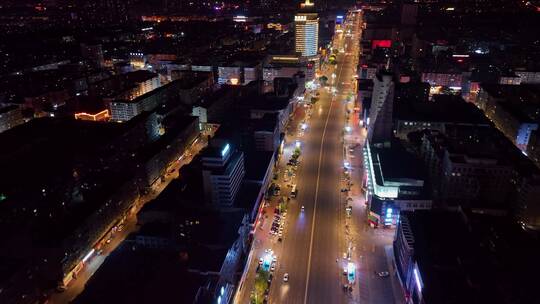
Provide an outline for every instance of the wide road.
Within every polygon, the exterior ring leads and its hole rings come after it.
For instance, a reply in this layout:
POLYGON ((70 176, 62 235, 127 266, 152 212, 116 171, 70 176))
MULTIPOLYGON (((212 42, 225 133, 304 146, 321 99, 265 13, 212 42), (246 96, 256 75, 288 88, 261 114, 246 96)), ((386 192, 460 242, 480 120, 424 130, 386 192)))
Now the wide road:
POLYGON ((337 56, 337 66, 323 67, 323 74, 329 78, 327 88, 319 90, 321 99, 313 106, 313 114, 308 124, 308 129, 302 140, 302 162, 298 173, 297 184, 299 192, 296 202, 290 203, 287 227, 282 247, 278 255, 278 265, 275 275, 276 281, 271 285, 269 303, 347 303, 351 298, 342 288, 346 278, 342 274, 344 263, 342 259, 343 248, 347 247, 344 234, 344 204, 340 190, 344 164, 342 139, 345 126, 345 100, 352 91, 352 81, 357 61, 357 44, 353 43, 352 38, 358 38, 359 23, 356 16, 349 15, 352 25, 344 29, 344 33, 337 34, 333 42, 334 48, 343 49, 337 56), (283 283, 282 278, 285 273, 290 275, 289 283, 283 283), (304 212, 300 211, 302 204, 305 208, 304 212), (350 28, 351 35, 346 34, 350 28))

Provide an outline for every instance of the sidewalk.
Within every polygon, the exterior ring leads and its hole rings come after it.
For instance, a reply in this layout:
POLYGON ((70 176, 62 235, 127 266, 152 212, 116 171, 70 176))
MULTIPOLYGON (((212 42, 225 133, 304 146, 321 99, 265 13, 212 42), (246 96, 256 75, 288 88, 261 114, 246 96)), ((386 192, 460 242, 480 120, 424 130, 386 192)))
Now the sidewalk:
POLYGON ((349 191, 344 195, 348 203, 347 205, 352 206, 352 215, 345 220, 349 228, 348 235, 354 248, 351 260, 359 262, 357 266, 358 272, 357 288, 353 288, 352 303, 394 303, 399 304, 404 303, 403 292, 398 280, 393 271, 394 265, 392 250, 392 245, 394 230, 380 229, 374 230, 367 225, 367 208, 364 193, 362 189, 362 184, 364 172, 362 147, 365 143, 366 130, 359 125, 358 113, 354 111, 354 99, 346 105, 349 110, 348 124, 352 129, 344 134, 344 161, 349 163, 350 179, 343 180, 343 187, 347 187, 347 181, 351 182, 349 191), (380 278, 376 273, 387 269, 390 274, 390 278, 380 278))
POLYGON ((78 273, 77 278, 72 281, 64 292, 59 293, 55 292, 50 294, 49 301, 50 304, 57 304, 68 303, 76 298, 79 294, 83 292, 87 282, 100 267, 110 253, 114 251, 130 234, 138 230, 136 214, 146 203, 157 197, 174 178, 178 177, 178 170, 186 164, 190 163, 194 155, 195 155, 208 144, 201 133, 200 139, 195 141, 186 151, 187 156, 180 161, 174 161, 168 165, 166 172, 171 173, 165 173, 163 181, 159 181, 154 184, 148 194, 140 196, 133 204, 130 214, 126 216, 123 230, 115 232, 109 244, 103 244, 102 247, 103 252, 99 255, 95 255, 86 262, 84 268, 78 273))
MULTIPOLYGON (((242 277, 239 283, 239 286, 233 299, 233 303, 249 303, 251 292, 253 292, 256 273, 255 270, 259 262, 259 258, 264 254, 266 249, 272 249, 278 259, 277 267, 280 268, 279 256, 281 255, 282 243, 277 241, 277 236, 271 236, 269 232, 271 227, 274 216, 274 209, 278 206, 280 198, 289 196, 291 189, 286 184, 295 184, 295 178, 290 177, 288 181, 284 181, 284 174, 287 167, 287 163, 294 151, 295 147, 295 143, 298 138, 298 128, 301 122, 306 119, 307 111, 302 102, 296 109, 291 116, 286 128, 283 151, 275 168, 273 174, 277 174, 277 179, 271 181, 279 186, 281 190, 280 194, 276 196, 271 196, 268 201, 261 202, 269 204, 262 209, 262 217, 258 224, 254 229, 254 234, 250 252, 248 256, 242 277)), ((283 236, 286 237, 286 232, 288 228, 288 218, 284 220, 283 236)))

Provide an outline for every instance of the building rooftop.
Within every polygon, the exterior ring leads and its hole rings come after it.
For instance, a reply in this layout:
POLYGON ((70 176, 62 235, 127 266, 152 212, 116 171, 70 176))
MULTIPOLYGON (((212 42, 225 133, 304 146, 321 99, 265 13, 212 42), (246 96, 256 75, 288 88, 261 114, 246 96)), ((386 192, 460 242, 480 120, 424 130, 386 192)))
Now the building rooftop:
POLYGON ((540 246, 538 235, 524 231, 509 219, 457 212, 429 211, 417 211, 413 212, 402 212, 401 217, 405 218, 414 242, 414 257, 417 261, 424 288, 423 289, 424 303, 526 303, 534 300, 537 296, 531 280, 540 269, 537 257, 540 252, 540 246))
POLYGON ((379 170, 375 169, 380 176, 382 182, 387 182, 404 180, 418 180, 422 181, 425 179, 425 175, 422 169, 423 167, 421 161, 407 151, 400 145, 396 142, 390 147, 382 147, 382 148, 370 146, 372 153, 372 158, 379 163, 379 170))
MULTIPOLYGON (((119 168, 123 164, 130 162, 123 152, 134 151, 145 142, 141 136, 137 140, 129 139, 129 134, 134 135, 134 127, 145 119, 144 115, 139 119, 123 124, 98 123, 69 119, 39 118, 0 134, 0 140, 3 144, 0 150, 0 166, 2 170, 0 177, 0 190, 7 198, 0 206, 0 224, 17 227, 15 231, 34 229, 35 233, 29 234, 34 240, 32 244, 37 245, 46 240, 53 244, 72 232, 74 228, 80 225, 83 219, 100 207, 105 198, 118 189, 122 183, 135 174, 135 168, 130 166, 119 168), (115 146, 121 138, 128 144, 121 147, 115 146), (40 229, 44 225, 50 228, 46 230, 40 229), (110 160, 113 156, 118 158, 114 161, 110 160)), ((16 237, 16 233, 9 232, 10 237, 16 237)))
POLYGON ((289 98, 276 96, 272 93, 268 93, 263 95, 255 94, 250 94, 244 98, 239 101, 239 105, 244 108, 251 110, 274 111, 280 111, 284 109, 288 106, 289 102, 289 98))
POLYGON ((274 156, 274 152, 264 151, 248 151, 245 155, 245 169, 246 171, 245 180, 250 180, 255 181, 262 182, 266 174, 269 167, 271 161, 274 156))
POLYGON ((394 116, 397 120, 408 121, 435 122, 460 123, 483 125, 489 125, 489 120, 484 116, 483 112, 476 107, 471 103, 467 103, 460 96, 446 95, 434 95, 433 101, 423 102, 419 102, 415 99, 411 100, 401 100, 394 105, 394 116))
POLYGON ((428 132, 428 137, 436 151, 442 151, 442 149, 447 149, 453 162, 467 162, 469 158, 483 159, 482 164, 502 166, 511 166, 520 174, 524 176, 536 175, 540 174, 539 170, 529 158, 522 154, 520 150, 499 131, 493 127, 479 127, 463 125, 447 125, 445 134, 435 131, 428 132))
POLYGON ((278 113, 267 113, 260 119, 253 119, 248 122, 255 132, 260 131, 274 132, 277 126, 278 120, 278 113))
POLYGON ((177 253, 170 253, 146 250, 142 248, 138 248, 128 243, 124 242, 108 256, 104 263, 96 272, 87 283, 83 292, 71 303, 78 304, 101 303, 105 304, 126 303, 169 303, 173 302, 182 303, 193 303, 199 289, 207 280, 205 276, 187 271, 187 265, 177 253))
POLYGON ((138 71, 129 72, 125 74, 120 75, 128 84, 141 83, 158 76, 158 74, 145 70, 136 70, 138 71))

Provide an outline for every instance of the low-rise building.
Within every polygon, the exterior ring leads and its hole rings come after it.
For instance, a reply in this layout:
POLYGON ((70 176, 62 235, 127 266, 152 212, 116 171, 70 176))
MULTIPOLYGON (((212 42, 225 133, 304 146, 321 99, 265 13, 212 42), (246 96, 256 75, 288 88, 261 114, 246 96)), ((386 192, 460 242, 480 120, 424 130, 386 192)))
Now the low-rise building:
POLYGON ((520 79, 520 84, 540 84, 540 71, 531 71, 517 70, 514 72, 520 79))
POLYGON ((477 97, 476 103, 484 112, 487 117, 492 120, 496 127, 512 141, 522 151, 526 152, 530 137, 532 132, 538 129, 540 122, 540 85, 511 85, 481 84, 479 93, 477 97))
POLYGON ((272 85, 275 78, 294 78, 295 76, 300 74, 307 75, 307 70, 308 66, 307 62, 304 57, 293 55, 272 55, 267 58, 265 63, 263 67, 263 75, 262 79, 265 81, 266 85, 272 85))
POLYGON ((501 133, 494 128, 467 126, 447 126, 445 134, 435 131, 427 131, 423 138, 420 151, 428 168, 433 184, 434 195, 438 202, 447 207, 464 207, 498 215, 509 214, 514 216, 525 225, 532 226, 538 226, 540 213, 537 201, 534 197, 540 193, 540 171, 534 164, 501 133))
POLYGON ((178 79, 156 89, 148 92, 134 99, 115 99, 107 101, 112 121, 123 122, 128 121, 132 119, 143 112, 151 111, 162 104, 171 104, 174 106, 178 106, 184 102, 187 106, 195 99, 197 99, 209 89, 208 85, 209 80, 205 78, 196 83, 190 83, 182 79, 178 79))
POLYGON ((402 212, 393 244, 393 250, 397 277, 403 287, 405 300, 407 304, 450 303, 520 303, 533 301, 537 297, 534 285, 529 278, 539 270, 537 259, 540 249, 537 238, 506 218, 496 217, 471 213, 435 210, 402 212))
POLYGON ((461 72, 423 72, 421 78, 423 82, 428 82, 433 87, 445 87, 452 88, 461 89, 463 81, 463 76, 461 72))
POLYGON ((3 132, 24 123, 24 118, 23 120, 22 112, 20 106, 16 105, 9 105, 5 106, 0 106, 0 132, 3 132))
POLYGON ((103 80, 94 84, 90 88, 91 94, 103 97, 105 101, 122 100, 126 100, 131 101, 160 87, 161 83, 158 74, 143 70, 138 70, 140 71, 131 72, 121 75, 114 76, 108 79, 103 80))
POLYGON ((431 190, 426 177, 423 173, 423 166, 420 160, 411 155, 396 142, 393 146, 376 146, 367 141, 364 147, 364 166, 366 169, 366 177, 362 184, 366 185, 366 199, 369 211, 368 220, 373 227, 395 227, 399 221, 399 212, 403 210, 411 210, 432 209, 431 190))
POLYGON ((420 100, 396 100, 394 108, 395 135, 402 139, 406 139, 409 133, 426 129, 437 130, 445 134, 447 126, 457 125, 478 126, 490 127, 490 123, 485 117, 481 110, 470 103, 465 102, 460 96, 450 95, 435 95, 432 101, 428 102, 420 100))

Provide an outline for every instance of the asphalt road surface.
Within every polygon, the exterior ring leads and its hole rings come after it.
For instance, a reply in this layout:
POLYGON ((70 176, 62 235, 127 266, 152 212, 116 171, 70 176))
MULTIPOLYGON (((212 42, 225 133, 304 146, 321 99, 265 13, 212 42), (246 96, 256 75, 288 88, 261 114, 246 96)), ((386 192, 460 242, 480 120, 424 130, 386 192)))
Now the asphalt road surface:
MULTIPOLYGON (((347 122, 347 109, 352 112, 355 106, 354 100, 346 101, 356 94, 355 75, 358 62, 361 16, 349 14, 342 32, 334 34, 333 48, 338 50, 337 65, 323 65, 321 73, 328 77, 327 85, 319 89, 319 99, 310 109, 311 116, 306 118, 307 128, 302 135, 286 139, 290 146, 296 140, 301 142, 302 155, 297 175, 290 183, 296 183, 298 191, 297 199, 290 200, 281 243, 267 233, 271 220, 265 220, 256 228, 255 240, 244 278, 233 302, 240 304, 249 303, 249 296, 253 288, 258 259, 265 254, 265 250, 272 249, 277 257, 277 263, 268 297, 268 303, 325 303, 363 303, 384 304, 403 303, 400 288, 392 270, 391 248, 393 230, 375 230, 367 226, 365 201, 360 185, 363 173, 362 162, 362 149, 365 139, 365 131, 360 125, 357 115, 350 115, 347 122), (350 283, 343 271, 349 262, 354 264, 356 276, 350 292, 343 289, 343 285, 350 283), (347 179, 344 173, 345 160, 350 163, 350 191, 345 193, 340 190, 347 187, 347 179), (351 215, 347 216, 345 209, 348 204, 354 206, 351 215), (390 276, 382 278, 376 274, 382 271, 390 271, 390 276), (290 276, 288 282, 282 281, 285 272, 290 276), (343 255, 349 251, 349 258, 343 255), (352 128, 345 132, 347 126, 352 128)), ((291 148, 286 148, 279 167, 281 174, 290 154, 291 148)), ((266 210, 273 210, 275 198, 266 210)), ((292 121, 292 129, 296 130, 296 124, 292 121)), ((270 212, 266 215, 271 219, 274 215, 270 212)))
MULTIPOLYGON (((351 91, 351 82, 356 65, 353 38, 339 33, 334 40, 334 45, 345 50, 337 56, 337 67, 329 66, 322 71, 329 79, 327 88, 320 89, 320 100, 314 105, 312 118, 302 144, 302 163, 299 170, 297 187, 299 192, 296 202, 289 207, 289 217, 288 230, 284 240, 275 277, 281 279, 284 273, 289 273, 290 278, 288 283, 271 284, 269 303, 347 303, 349 296, 342 288, 345 279, 341 262, 342 250, 346 245, 344 235, 344 207, 341 197, 341 179, 343 172, 343 133, 345 126, 345 99, 351 91), (331 87, 335 86, 336 91, 333 95, 331 87), (305 211, 299 210, 303 204, 305 211), (332 77, 333 72, 336 76, 332 77)), ((351 27, 352 31, 357 30, 351 27)))

